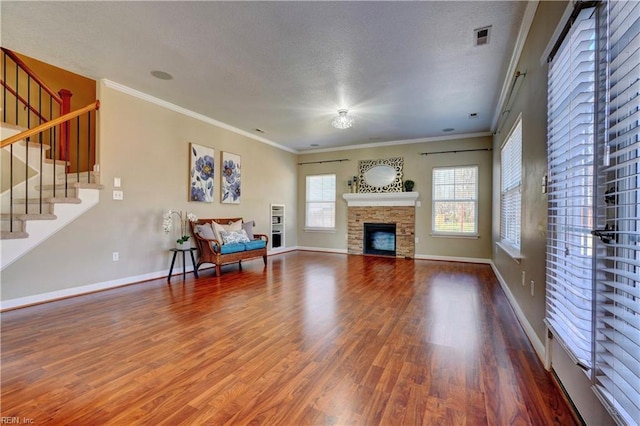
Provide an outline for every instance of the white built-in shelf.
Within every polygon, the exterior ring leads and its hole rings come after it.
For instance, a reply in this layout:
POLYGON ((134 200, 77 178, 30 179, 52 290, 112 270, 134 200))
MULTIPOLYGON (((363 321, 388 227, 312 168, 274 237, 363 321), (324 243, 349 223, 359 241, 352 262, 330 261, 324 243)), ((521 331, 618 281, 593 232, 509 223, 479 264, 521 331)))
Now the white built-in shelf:
POLYGON ((270 242, 272 250, 273 249, 283 248, 285 245, 285 206, 282 204, 270 204, 271 229, 270 242))

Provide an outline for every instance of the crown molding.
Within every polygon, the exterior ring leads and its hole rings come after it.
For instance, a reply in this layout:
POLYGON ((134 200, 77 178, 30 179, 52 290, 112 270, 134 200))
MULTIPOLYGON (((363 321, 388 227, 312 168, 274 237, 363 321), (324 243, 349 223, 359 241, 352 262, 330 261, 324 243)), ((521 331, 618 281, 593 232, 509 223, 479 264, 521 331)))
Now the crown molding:
POLYGON ((517 40, 516 41, 505 77, 499 99, 493 118, 491 128, 494 134, 497 130, 498 122, 502 114, 513 79, 517 70, 518 63, 536 13, 539 2, 538 0, 528 1, 520 28, 517 40))
POLYGON ((224 129, 240 135, 277 148, 297 155, 300 152, 284 146, 267 139, 219 121, 212 118, 161 99, 112 81, 107 79, 99 80, 107 87, 162 107, 198 120, 224 129))
POLYGON ((492 132, 487 131, 481 132, 443 136, 420 138, 416 139, 400 140, 393 141, 362 144, 321 149, 300 151, 297 153, 302 154, 310 154, 331 152, 340 151, 360 149, 375 148, 390 146, 401 145, 435 142, 466 139, 481 137, 492 136, 492 132))

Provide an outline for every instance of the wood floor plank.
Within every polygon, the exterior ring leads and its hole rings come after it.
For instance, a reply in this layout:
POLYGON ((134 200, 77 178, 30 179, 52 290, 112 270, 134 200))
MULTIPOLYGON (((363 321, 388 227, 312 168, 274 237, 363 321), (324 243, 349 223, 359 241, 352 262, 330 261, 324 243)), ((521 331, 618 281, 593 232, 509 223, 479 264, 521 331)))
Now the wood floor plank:
POLYGON ((0 415, 32 418, 35 424, 300 425, 506 425, 576 425, 570 410, 529 343, 489 265, 356 256, 298 251, 270 257, 266 266, 259 262, 245 262, 241 271, 234 265, 225 266, 219 278, 204 269, 199 279, 175 277, 170 284, 161 279, 64 300, 0 313, 1 341, 0 415))

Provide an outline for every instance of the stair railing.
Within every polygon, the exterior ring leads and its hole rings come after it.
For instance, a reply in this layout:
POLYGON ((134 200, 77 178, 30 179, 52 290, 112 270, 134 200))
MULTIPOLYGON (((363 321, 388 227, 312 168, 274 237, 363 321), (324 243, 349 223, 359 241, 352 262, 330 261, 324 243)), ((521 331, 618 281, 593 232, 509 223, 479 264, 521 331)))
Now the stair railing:
POLYGON ((96 112, 100 106, 100 102, 96 101, 85 107, 50 120, 35 127, 4 139, 0 143, 0 150, 9 147, 10 157, 8 178, 9 182, 8 205, 9 232, 14 232, 14 219, 21 215, 38 214, 50 214, 43 209, 47 203, 48 199, 70 199, 76 197, 70 197, 70 178, 67 169, 69 162, 57 160, 55 150, 61 136, 57 130, 62 127, 73 128, 77 130, 69 135, 69 140, 76 146, 76 169, 72 184, 84 182, 89 183, 97 183, 91 176, 95 154, 91 152, 93 128, 96 122, 96 112), (37 159, 29 158, 29 147, 38 149, 39 155, 37 159), (44 173, 43 168, 44 164, 51 164, 51 172, 44 173), (39 170, 37 182, 32 182, 35 169, 39 170), (44 189, 52 191, 52 196, 43 196, 44 189), (37 198, 30 198, 30 191, 38 194, 37 198), (58 173, 64 173, 62 181, 59 181, 58 173), (86 129, 87 136, 81 135, 81 129, 86 129), (24 209, 16 206, 24 201, 24 209), (24 170, 17 170, 22 168, 20 162, 24 162, 24 170), (86 161, 86 165, 80 166, 81 161, 86 161), (86 166, 86 173, 79 170, 86 166), (45 143, 45 134, 47 140, 51 144, 45 143), (21 198, 16 198, 19 192, 21 198), (47 153, 51 148, 53 152, 47 153))
MULTIPOLYGON (((2 78, 0 82, 3 88, 2 110, 3 114, 2 121, 22 127, 27 128, 47 122, 54 118, 67 114, 71 111, 70 102, 72 92, 64 88, 57 93, 51 88, 20 58, 13 52, 4 48, 0 48, 2 52, 2 78)), ((60 160, 68 160, 69 152, 69 128, 64 124, 59 127, 59 144, 57 151, 60 160)))

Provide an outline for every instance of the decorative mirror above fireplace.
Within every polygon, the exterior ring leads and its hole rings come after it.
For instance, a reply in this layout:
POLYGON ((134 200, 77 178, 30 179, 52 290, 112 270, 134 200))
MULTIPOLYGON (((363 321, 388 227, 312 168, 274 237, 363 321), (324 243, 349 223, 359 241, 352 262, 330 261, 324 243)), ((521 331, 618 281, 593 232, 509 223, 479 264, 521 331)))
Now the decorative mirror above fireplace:
POLYGON ((359 192, 364 193, 375 193, 402 192, 403 188, 402 186, 403 164, 404 162, 403 157, 395 157, 395 158, 372 160, 361 160, 359 163, 359 192))

